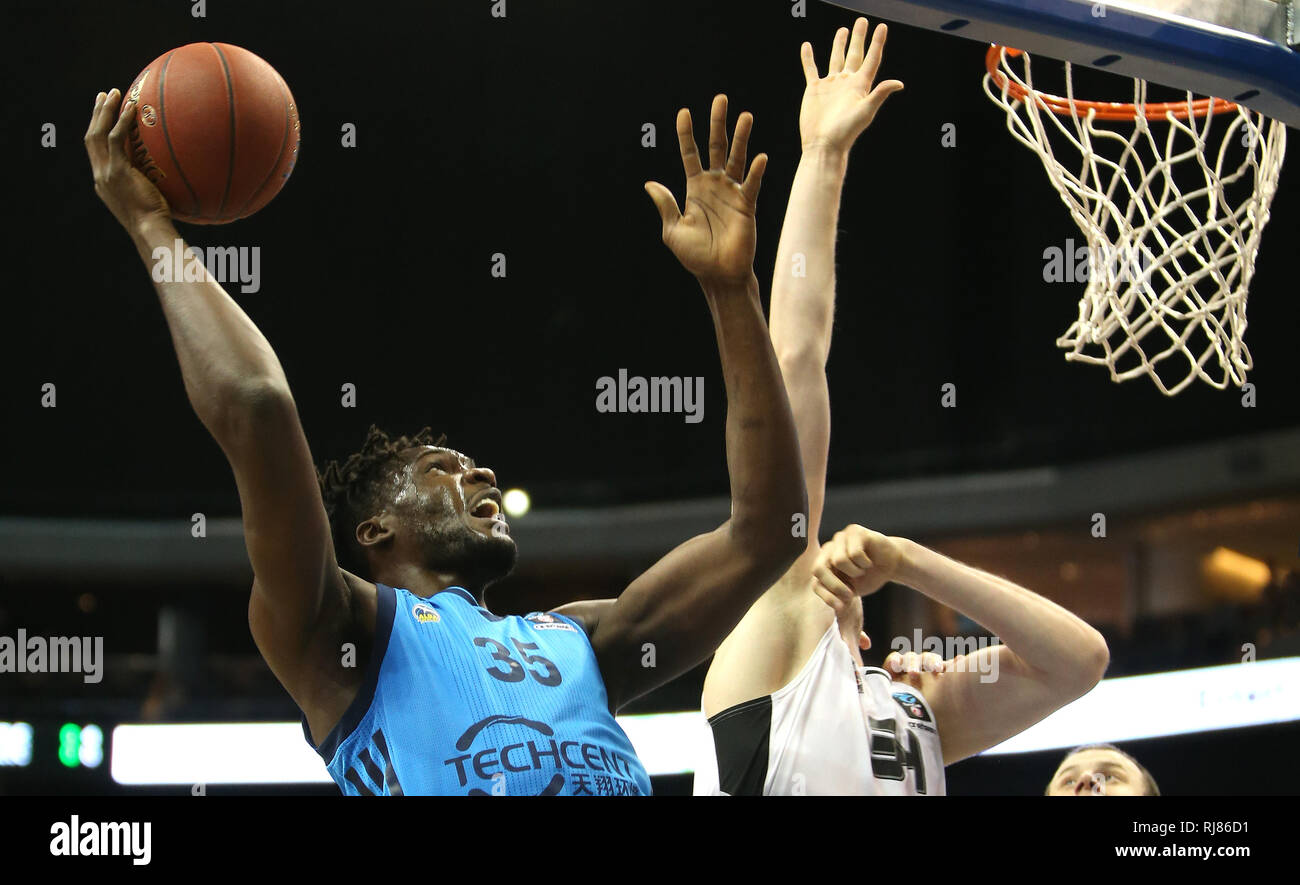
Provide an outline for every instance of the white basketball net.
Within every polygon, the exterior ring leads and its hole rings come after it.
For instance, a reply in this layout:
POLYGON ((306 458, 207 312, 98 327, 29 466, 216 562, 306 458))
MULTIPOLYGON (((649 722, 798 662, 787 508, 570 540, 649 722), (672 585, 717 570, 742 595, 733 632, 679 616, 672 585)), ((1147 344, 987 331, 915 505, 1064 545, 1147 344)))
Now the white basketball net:
POLYGON ((1036 153, 1088 242, 1088 279, 1076 320, 1056 342, 1070 360, 1107 366, 1116 383, 1148 374, 1163 393, 1172 397, 1198 378, 1219 389, 1242 386, 1253 363, 1243 338, 1247 325, 1246 303, 1262 232, 1267 222, 1286 148, 1286 126, 1240 108, 1215 120, 1213 110, 1202 118, 1146 120, 1147 81, 1134 79, 1135 121, 1098 120, 1094 109, 1076 106, 1070 64, 1065 62, 1067 114, 1053 113, 1034 90, 1029 55, 1023 53, 1023 76, 1017 73, 1004 47, 998 69, 1006 79, 1000 88, 989 73, 984 76, 984 92, 1006 111, 1010 134, 1036 153), (1014 81, 1036 101, 1019 101, 1008 90, 1014 81), (1048 134, 1063 142, 1070 166, 1056 154, 1048 134), (1211 127, 1224 130, 1216 140, 1211 127))

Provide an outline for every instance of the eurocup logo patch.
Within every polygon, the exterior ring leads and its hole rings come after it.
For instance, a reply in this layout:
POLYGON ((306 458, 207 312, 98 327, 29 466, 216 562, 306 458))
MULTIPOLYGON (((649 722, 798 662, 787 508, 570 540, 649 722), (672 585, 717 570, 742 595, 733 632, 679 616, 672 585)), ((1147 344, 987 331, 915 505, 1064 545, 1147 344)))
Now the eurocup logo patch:
POLYGON ((911 718, 925 721, 929 721, 930 717, 924 706, 918 697, 913 694, 905 692, 897 692, 893 694, 894 699, 901 705, 911 718))
POLYGON ((434 608, 425 603, 416 603, 412 609, 412 614, 415 620, 419 623, 436 623, 440 621, 440 616, 434 608))
POLYGON ((535 613, 526 616, 526 620, 531 621, 536 629, 551 629, 564 630, 574 632, 575 628, 568 624, 546 613, 535 613))

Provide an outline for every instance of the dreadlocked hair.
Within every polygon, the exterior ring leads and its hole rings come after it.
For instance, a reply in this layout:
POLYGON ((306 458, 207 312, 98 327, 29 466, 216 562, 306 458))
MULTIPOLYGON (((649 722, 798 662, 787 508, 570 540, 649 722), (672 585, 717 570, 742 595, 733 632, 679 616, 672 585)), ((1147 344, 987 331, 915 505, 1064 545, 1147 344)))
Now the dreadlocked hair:
POLYGON ((430 428, 426 426, 414 435, 392 438, 372 423, 361 449, 341 462, 331 461, 316 471, 336 553, 341 566, 357 575, 368 578, 369 566, 363 550, 355 535, 356 526, 382 509, 385 485, 401 462, 400 453, 409 448, 420 446, 442 446, 446 434, 434 437, 430 428))

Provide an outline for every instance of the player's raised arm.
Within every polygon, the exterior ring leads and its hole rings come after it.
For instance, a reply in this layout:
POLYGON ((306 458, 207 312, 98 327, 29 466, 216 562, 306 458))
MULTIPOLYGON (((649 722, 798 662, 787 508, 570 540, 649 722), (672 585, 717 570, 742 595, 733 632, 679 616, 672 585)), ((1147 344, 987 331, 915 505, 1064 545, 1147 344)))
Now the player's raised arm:
MULTIPOLYGON (((154 282, 172 338, 189 401, 232 465, 240 494, 246 543, 255 576, 249 623, 261 652, 286 688, 312 720, 313 730, 326 723, 312 713, 321 697, 306 662, 323 620, 342 616, 346 583, 337 565, 315 471, 285 375, 269 343, 233 299, 205 272, 201 281, 154 282)), ((135 102, 128 101, 119 118, 120 90, 99 94, 85 138, 97 194, 127 231, 146 265, 153 265, 161 248, 169 255, 181 240, 161 192, 129 162, 124 141, 136 115, 135 102)), ((342 696, 322 703, 341 712, 347 707, 342 696)))
POLYGON ((753 264, 756 237, 755 204, 767 157, 761 154, 747 164, 747 144, 753 116, 741 114, 728 152, 726 96, 717 96, 711 112, 708 170, 700 163, 688 110, 679 111, 677 129, 687 184, 684 214, 668 188, 653 182, 645 186, 661 215, 663 240, 686 269, 698 278, 713 318, 727 395, 726 445, 731 491, 731 517, 720 528, 680 545, 633 582, 615 602, 580 603, 564 609, 586 622, 614 708, 690 669, 708 657, 754 601, 798 556, 804 545, 791 531, 795 514, 806 514, 806 494, 791 411, 762 312, 753 264), (655 666, 645 665, 652 646, 655 666))
POLYGON ((809 497, 807 533, 809 551, 800 559, 804 567, 790 570, 801 577, 793 591, 805 596, 807 576, 818 547, 817 539, 824 497, 830 429, 830 404, 825 369, 831 342, 835 295, 835 244, 841 197, 850 150, 890 94, 904 88, 897 79, 875 83, 887 36, 887 27, 879 25, 867 47, 868 21, 859 17, 851 31, 841 27, 834 38, 825 78, 819 75, 812 46, 805 42, 800 49, 806 84, 800 112, 801 159, 795 175, 783 225, 773 276, 770 317, 771 336, 794 414, 809 497))
POLYGON ((808 493, 807 546, 802 555, 756 602, 737 627, 718 648, 703 687, 701 704, 708 714, 775 691, 797 675, 829 626, 827 610, 807 588, 816 553, 825 492, 831 414, 826 369, 831 341, 835 296, 835 244, 841 198, 850 150, 888 96, 903 86, 898 81, 874 82, 887 32, 882 24, 867 50, 867 20, 857 19, 851 37, 848 28, 839 28, 829 54, 826 77, 819 76, 811 44, 802 44, 800 56, 806 83, 799 116, 802 156, 795 175, 783 223, 772 283, 770 333, 794 416, 808 493))
MULTIPOLYGON (((891 580, 906 585, 976 621, 999 637, 1002 643, 945 661, 941 670, 925 668, 910 679, 934 708, 946 765, 993 746, 1018 733, 1090 690, 1103 676, 1109 661, 1108 647, 1100 633, 1066 609, 1014 583, 953 560, 904 538, 889 537, 853 524, 835 535, 818 556, 812 581, 814 591, 838 612, 891 580)), ((886 669, 896 670, 897 652, 886 659, 886 669)))

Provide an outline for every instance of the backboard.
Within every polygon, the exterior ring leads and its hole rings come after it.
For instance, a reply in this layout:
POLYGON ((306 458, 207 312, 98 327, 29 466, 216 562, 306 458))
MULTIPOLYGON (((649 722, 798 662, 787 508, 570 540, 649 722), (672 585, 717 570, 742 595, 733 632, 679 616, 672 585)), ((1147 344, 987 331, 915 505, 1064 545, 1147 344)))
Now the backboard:
POLYGON ((1208 96, 1232 100, 1292 126, 1300 127, 1300 53, 1290 48, 1300 43, 1300 0, 1011 0, 832 0, 835 5, 858 11, 873 19, 903 23, 987 43, 995 43, 1208 96))

